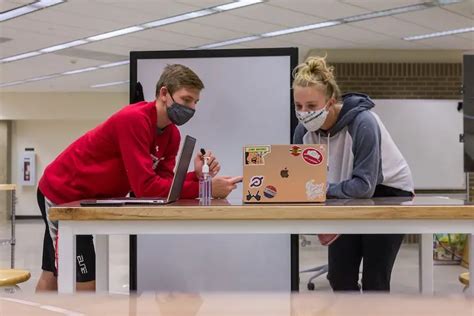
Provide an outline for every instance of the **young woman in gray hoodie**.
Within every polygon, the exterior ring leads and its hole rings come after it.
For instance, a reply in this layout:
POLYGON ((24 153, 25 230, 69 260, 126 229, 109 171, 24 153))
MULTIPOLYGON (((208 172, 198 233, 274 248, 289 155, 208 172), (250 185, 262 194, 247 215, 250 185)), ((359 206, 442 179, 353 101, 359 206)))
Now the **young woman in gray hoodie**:
MULTIPOLYGON (((414 188, 411 172, 404 158, 380 119, 371 109, 376 105, 366 94, 350 93, 342 95, 334 77, 333 68, 328 66, 324 57, 309 57, 305 62, 296 67, 293 73, 294 78, 293 87, 296 115, 300 123, 295 130, 293 142, 297 144, 327 144, 329 156, 327 197, 347 199, 358 198, 362 199, 387 196, 414 196, 414 188)), ((359 291, 359 267, 363 258, 362 290, 367 291, 389 291, 392 268, 403 239, 403 235, 356 235, 347 234, 321 240, 331 240, 328 250, 329 264, 328 278, 334 291, 359 291)))

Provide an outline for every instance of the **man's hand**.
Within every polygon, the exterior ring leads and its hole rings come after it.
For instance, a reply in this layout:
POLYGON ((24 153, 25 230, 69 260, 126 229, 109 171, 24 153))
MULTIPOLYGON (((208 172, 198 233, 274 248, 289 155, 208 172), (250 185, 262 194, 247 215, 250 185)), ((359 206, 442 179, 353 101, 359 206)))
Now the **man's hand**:
POLYGON ((218 177, 214 177, 212 180, 212 194, 213 198, 219 198, 217 199, 225 198, 235 189, 237 188, 237 183, 241 182, 243 178, 243 177, 240 176, 236 177, 224 176, 220 176, 218 177))
POLYGON ((209 166, 209 174, 213 177, 217 175, 220 170, 220 165, 216 158, 214 157, 213 153, 209 151, 204 156, 200 153, 198 153, 194 161, 195 171, 197 177, 200 178, 202 177, 202 168, 204 164, 204 158, 207 157, 207 162, 209 166))

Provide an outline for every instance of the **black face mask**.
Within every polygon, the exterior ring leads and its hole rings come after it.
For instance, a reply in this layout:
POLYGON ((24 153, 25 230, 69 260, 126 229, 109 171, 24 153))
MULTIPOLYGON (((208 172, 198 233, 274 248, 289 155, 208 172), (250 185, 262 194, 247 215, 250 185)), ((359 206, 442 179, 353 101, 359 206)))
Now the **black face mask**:
POLYGON ((176 102, 170 94, 171 98, 172 98, 173 102, 170 107, 167 108, 167 111, 168 117, 172 123, 178 126, 182 125, 189 121, 193 116, 195 112, 195 110, 185 106, 176 102))

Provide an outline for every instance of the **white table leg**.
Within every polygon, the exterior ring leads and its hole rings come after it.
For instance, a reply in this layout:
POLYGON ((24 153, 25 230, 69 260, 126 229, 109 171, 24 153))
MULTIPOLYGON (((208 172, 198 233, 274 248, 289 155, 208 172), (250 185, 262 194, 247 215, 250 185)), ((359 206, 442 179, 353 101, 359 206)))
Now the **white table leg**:
POLYGON ((62 294, 70 294, 75 292, 76 278, 76 237, 73 233, 72 226, 66 221, 61 221, 59 224, 58 256, 58 292, 62 294))
POLYGON ((433 234, 421 234, 421 239, 419 245, 419 277, 420 293, 427 295, 433 295, 434 291, 433 270, 434 272, 433 263, 433 234))
POLYGON ((95 235, 96 243, 95 242, 96 249, 96 292, 109 292, 109 235, 95 235))
POLYGON ((468 234, 469 250, 469 256, 468 261, 469 259, 469 268, 470 284, 467 291, 467 295, 471 297, 474 297, 474 286, 473 282, 474 274, 474 234, 468 234))

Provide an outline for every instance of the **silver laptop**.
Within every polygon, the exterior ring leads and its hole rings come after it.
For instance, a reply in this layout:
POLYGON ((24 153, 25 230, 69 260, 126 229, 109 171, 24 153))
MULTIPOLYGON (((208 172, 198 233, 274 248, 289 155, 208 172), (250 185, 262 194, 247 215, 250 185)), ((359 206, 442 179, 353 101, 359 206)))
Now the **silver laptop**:
POLYGON ((127 198, 111 198, 107 199, 85 200, 80 202, 81 206, 109 206, 132 205, 157 205, 168 204, 176 201, 179 199, 181 192, 193 154, 196 141, 196 139, 188 135, 185 138, 184 144, 179 158, 169 194, 167 198, 135 198, 131 197, 127 198))

